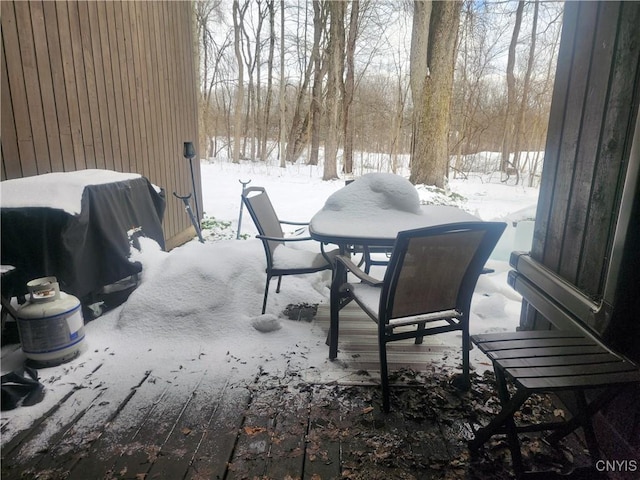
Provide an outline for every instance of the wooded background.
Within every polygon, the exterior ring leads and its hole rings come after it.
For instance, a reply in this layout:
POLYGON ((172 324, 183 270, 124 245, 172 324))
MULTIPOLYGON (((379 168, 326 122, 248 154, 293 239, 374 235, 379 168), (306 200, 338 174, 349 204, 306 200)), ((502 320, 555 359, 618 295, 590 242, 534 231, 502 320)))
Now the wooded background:
MULTIPOLYGON (((316 165, 320 153, 325 158, 325 180, 351 172, 353 155, 386 154, 393 172, 399 156, 412 154, 414 139, 430 141, 428 129, 415 127, 415 107, 423 108, 423 98, 413 84, 439 76, 437 42, 438 30, 448 34, 444 40, 456 48, 455 67, 451 101, 437 106, 450 108, 450 115, 445 115, 445 151, 431 156, 443 156, 449 172, 464 175, 470 171, 463 155, 484 151, 504 152, 502 171, 539 173, 544 147, 564 5, 558 2, 446 2, 413 2, 354 0, 339 2, 322 0, 311 2, 264 0, 204 0, 195 3, 197 36, 200 46, 200 143, 203 156, 264 161, 271 155, 279 157, 281 162, 302 161, 316 165), (459 17, 448 15, 435 7, 455 5, 459 17)), ((435 123, 435 117, 430 116, 427 125, 435 123)), ((531 174, 531 183, 540 180, 531 174)))

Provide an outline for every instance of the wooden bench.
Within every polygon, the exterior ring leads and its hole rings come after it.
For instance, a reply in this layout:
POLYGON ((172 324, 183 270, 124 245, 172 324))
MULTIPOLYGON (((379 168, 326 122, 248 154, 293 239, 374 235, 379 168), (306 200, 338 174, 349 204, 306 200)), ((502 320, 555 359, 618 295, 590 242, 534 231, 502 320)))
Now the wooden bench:
POLYGON ((560 282, 553 284, 554 277, 546 279, 552 283, 550 288, 542 289, 530 279, 538 275, 548 275, 541 270, 528 276, 514 271, 510 272, 509 284, 522 294, 526 301, 552 323, 555 329, 511 332, 475 335, 471 336, 471 341, 491 359, 495 374, 501 410, 489 424, 477 431, 469 446, 472 451, 479 449, 491 436, 506 433, 511 453, 513 466, 517 479, 525 476, 518 434, 527 432, 554 431, 547 439, 553 444, 579 427, 583 428, 585 439, 593 461, 599 460, 599 450, 591 421, 592 416, 606 405, 629 383, 640 383, 640 367, 628 359, 603 344, 599 337, 573 314, 587 303, 578 296, 572 297, 567 285, 560 282), (516 426, 514 415, 531 395, 562 392, 574 393, 577 413, 568 420, 516 426), (511 395, 507 384, 512 384, 516 391, 511 395), (578 308, 567 308, 568 304, 578 308))

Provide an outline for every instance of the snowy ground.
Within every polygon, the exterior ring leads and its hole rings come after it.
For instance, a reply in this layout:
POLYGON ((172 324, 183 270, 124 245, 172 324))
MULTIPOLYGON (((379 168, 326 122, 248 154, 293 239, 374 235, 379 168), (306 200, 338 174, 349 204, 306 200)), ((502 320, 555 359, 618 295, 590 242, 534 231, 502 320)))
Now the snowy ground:
MULTIPOLYGON (((213 227, 205 233, 209 240, 204 244, 193 241, 168 253, 160 250, 154 242, 142 240, 142 252, 134 251, 131 258, 143 263, 142 283, 124 305, 87 324, 85 344, 80 357, 60 366, 38 370, 47 392, 40 404, 2 413, 2 445, 30 425, 60 400, 70 386, 83 387, 88 374, 101 363, 99 379, 103 384, 105 399, 126 396, 130 384, 122 379, 140 377, 141 372, 152 371, 157 375, 180 369, 202 368, 202 359, 221 373, 251 376, 260 368, 270 373, 295 368, 302 370, 312 368, 329 370, 343 367, 328 361, 324 335, 314 323, 289 321, 282 316, 281 311, 290 303, 328 303, 328 273, 284 278, 280 295, 272 287, 266 316, 260 316, 264 282, 264 254, 261 243, 252 237, 256 231, 248 214, 244 215, 241 231, 248 239, 236 240, 241 187, 239 180, 251 181, 250 185, 265 187, 281 219, 307 221, 322 207, 327 197, 345 185, 343 180, 322 182, 320 168, 294 164, 285 169, 248 162, 235 165, 226 161, 204 161, 201 166, 204 198, 199 200, 207 218, 204 224, 213 227)), ((513 329, 517 326, 521 298, 506 285, 507 260, 510 250, 530 248, 530 224, 522 221, 516 229, 512 222, 534 218, 538 189, 508 186, 499 182, 498 178, 479 175, 467 180, 451 180, 450 189, 466 198, 458 204, 485 220, 508 219, 509 228, 488 264, 497 272, 480 278, 474 299, 471 323, 472 333, 513 329)), ((20 349, 11 353, 3 347, 2 374, 19 368, 26 359, 20 349)), ((418 188, 421 199, 426 200, 434 196, 428 189, 418 188)), ((39 438, 45 443, 48 435, 45 431, 39 438)))

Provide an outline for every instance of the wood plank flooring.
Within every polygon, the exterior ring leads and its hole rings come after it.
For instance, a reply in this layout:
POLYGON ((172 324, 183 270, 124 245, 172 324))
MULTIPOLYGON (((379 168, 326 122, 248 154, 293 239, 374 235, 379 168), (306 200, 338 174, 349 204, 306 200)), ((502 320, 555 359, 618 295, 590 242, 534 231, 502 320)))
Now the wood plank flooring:
MULTIPOLYGON (((196 372, 177 371, 162 379, 147 371, 136 378, 123 377, 129 386, 107 403, 104 390, 69 387, 57 404, 31 427, 2 444, 2 479, 75 479, 82 480, 115 479, 261 479, 457 479, 462 478, 511 479, 508 449, 501 439, 494 441, 476 457, 470 458, 466 445, 475 424, 486 422, 497 406, 489 378, 476 377, 472 391, 463 394, 448 384, 449 374, 457 371, 436 366, 444 357, 457 355, 442 343, 425 339, 425 345, 392 346, 391 369, 396 371, 392 397, 392 413, 384 415, 380 410, 381 398, 378 383, 375 325, 350 305, 342 314, 339 361, 342 367, 328 372, 284 372, 277 375, 258 372, 249 380, 209 369, 196 372)), ((539 446, 525 453, 525 459, 538 466, 578 464, 581 446, 577 444, 571 463, 558 452, 550 452, 541 463, 539 446)), ((328 328, 327 307, 321 307, 311 328, 328 328)), ((100 364, 88 367, 97 385, 100 380, 100 364)), ((541 402, 538 407, 553 411, 553 405, 541 402)))

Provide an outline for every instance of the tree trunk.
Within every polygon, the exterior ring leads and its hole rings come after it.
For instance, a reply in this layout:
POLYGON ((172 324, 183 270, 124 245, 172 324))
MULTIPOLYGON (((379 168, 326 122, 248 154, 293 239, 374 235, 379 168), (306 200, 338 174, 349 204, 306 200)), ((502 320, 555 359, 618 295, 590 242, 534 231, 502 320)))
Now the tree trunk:
POLYGON ((261 139, 260 160, 265 161, 267 157, 267 140, 269 136, 269 124, 272 95, 273 71, 273 64, 275 45, 275 0, 267 0, 267 6, 269 13, 270 36, 269 37, 269 51, 267 75, 267 87, 265 105, 263 115, 263 135, 261 139))
POLYGON ((346 75, 344 87, 343 112, 343 129, 344 145, 343 149, 344 155, 343 169, 344 173, 352 173, 353 169, 353 128, 350 122, 350 110, 354 95, 354 57, 356 40, 358 33, 359 0, 352 0, 349 27, 346 48, 346 75))
POLYGON ((447 175, 449 155, 448 148, 449 116, 452 93, 456 43, 461 7, 461 1, 439 1, 433 2, 429 28, 427 55, 427 74, 423 82, 421 94, 414 106, 419 111, 418 118, 414 118, 413 142, 410 181, 415 184, 420 183, 444 187, 447 175))
POLYGON ((234 47, 238 70, 238 83, 235 96, 234 123, 234 146, 232 150, 233 158, 233 163, 239 163, 240 155, 242 128, 242 121, 244 94, 244 69, 241 48, 241 26, 246 6, 245 4, 241 10, 239 7, 238 0, 234 0, 232 12, 233 12, 234 42, 234 47))
POLYGON ((523 16, 524 0, 519 0, 516 12, 516 17, 509 50, 507 66, 507 107, 505 115, 505 121, 503 137, 502 151, 501 170, 506 172, 509 167, 515 126, 514 116, 516 108, 516 88, 514 70, 515 66, 516 48, 523 16))
POLYGON ((537 28, 539 9, 539 0, 534 0, 534 8, 532 28, 531 39, 529 51, 529 55, 522 90, 522 98, 520 104, 516 125, 516 129, 514 137, 514 168, 520 169, 520 159, 522 144, 521 138, 525 128, 525 113, 527 110, 527 105, 530 91, 531 77, 534 63, 536 48, 536 42, 537 28))
POLYGON ((286 111, 285 106, 285 82, 284 67, 285 69, 284 60, 284 0, 281 0, 280 4, 281 16, 280 21, 281 19, 280 31, 281 35, 280 42, 280 82, 279 93, 280 115, 280 131, 279 148, 280 168, 286 168, 285 155, 285 144, 286 140, 285 135, 286 135, 285 128, 286 127, 285 116, 286 111))
POLYGON ((344 3, 340 1, 331 1, 329 5, 330 26, 328 59, 329 63, 327 91, 327 97, 328 123, 326 135, 323 180, 338 179, 337 166, 338 135, 340 122, 340 97, 343 69, 344 47, 344 3))
POLYGON ((312 90, 312 95, 310 108, 311 124, 311 141, 308 165, 318 165, 318 158, 320 141, 321 119, 322 91, 322 79, 324 75, 322 63, 322 57, 320 53, 320 46, 323 30, 326 23, 326 3, 322 3, 318 0, 312 1, 313 7, 314 39, 312 51, 312 55, 314 67, 314 76, 312 90))

